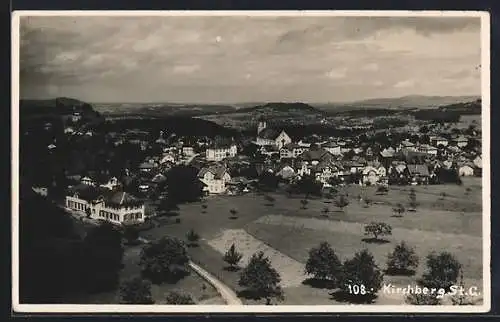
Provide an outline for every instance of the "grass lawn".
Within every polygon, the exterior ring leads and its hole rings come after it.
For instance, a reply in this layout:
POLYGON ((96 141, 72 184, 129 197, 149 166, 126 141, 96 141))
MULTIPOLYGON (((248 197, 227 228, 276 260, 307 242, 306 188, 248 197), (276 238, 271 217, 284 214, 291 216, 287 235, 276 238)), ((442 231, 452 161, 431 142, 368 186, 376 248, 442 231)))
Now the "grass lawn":
MULTIPOLYGON (((309 200, 307 209, 300 209, 300 197, 291 198, 283 194, 273 194, 276 200, 273 206, 267 205, 262 195, 250 194, 239 196, 213 196, 203 202, 181 205, 179 212, 180 223, 164 225, 141 233, 146 239, 155 239, 171 235, 185 240, 186 232, 193 228, 201 237, 199 247, 188 248, 192 259, 237 292, 243 289, 238 285, 239 272, 231 272, 224 269, 227 265, 222 258, 224 248, 229 246, 231 238, 223 237, 229 231, 246 231, 264 245, 271 247, 287 256, 295 262, 305 263, 309 249, 316 246, 322 241, 328 241, 343 259, 353 256, 356 251, 367 248, 373 253, 380 266, 384 269, 387 254, 397 242, 404 240, 415 246, 422 261, 416 275, 421 275, 425 266, 425 256, 432 250, 445 250, 455 254, 463 265, 466 282, 480 287, 482 275, 481 243, 482 227, 480 178, 464 178, 464 185, 414 186, 419 204, 416 212, 406 213, 401 217, 395 217, 391 206, 399 202, 407 204, 410 187, 391 187, 388 195, 377 196, 375 187, 364 187, 364 194, 377 203, 366 208, 356 198, 362 189, 358 186, 346 187, 350 203, 343 213, 333 205, 322 199, 309 200), (383 221, 393 226, 393 233, 388 244, 369 244, 363 241, 363 224, 372 221, 383 221), (237 219, 229 219, 231 209, 237 209, 237 219), (326 219, 320 211, 326 207, 331 210, 326 219), (207 204, 206 213, 202 213, 201 203, 207 204), (467 197, 463 194, 468 185, 471 189, 467 197), (443 190, 447 195, 443 200, 438 200, 443 190), (218 245, 213 243, 219 238, 218 245)), ((327 290, 314 289, 310 285, 294 285, 285 289, 285 304, 335 304, 327 290)), ((400 285, 415 284, 416 277, 398 277, 386 276, 386 282, 400 285)), ((242 244, 235 246, 252 252, 265 246, 254 247, 250 238, 243 238, 242 244)), ((397 304, 397 300, 386 297, 378 299, 380 304, 397 304)), ((197 283, 188 284, 184 288, 196 288, 197 283)), ((257 303, 243 299, 245 304, 257 303)))
POLYGON ((416 198, 419 208, 460 212, 482 212, 482 199, 481 178, 473 177, 462 177, 463 185, 461 186, 455 184, 404 186, 390 186, 388 194, 384 195, 380 195, 376 194, 376 187, 361 187, 357 185, 351 185, 340 190, 348 193, 351 198, 355 199, 360 195, 365 198, 367 197, 373 201, 386 203, 393 206, 400 202, 406 207, 408 206, 410 190, 413 188, 416 193, 416 198), (470 187, 469 193, 465 190, 470 187), (441 193, 445 193, 444 199, 441 193))

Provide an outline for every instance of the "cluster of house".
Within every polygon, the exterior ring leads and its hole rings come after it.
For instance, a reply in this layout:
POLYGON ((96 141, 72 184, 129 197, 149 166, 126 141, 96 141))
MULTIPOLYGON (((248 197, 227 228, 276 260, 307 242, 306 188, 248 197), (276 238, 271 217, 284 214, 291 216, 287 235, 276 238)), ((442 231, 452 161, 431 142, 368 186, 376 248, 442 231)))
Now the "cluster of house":
MULTIPOLYGON (((395 178, 410 184, 427 184, 436 176, 439 169, 453 169, 460 176, 480 175, 482 166, 480 148, 473 151, 467 150, 470 138, 464 135, 458 135, 449 139, 436 135, 431 135, 426 145, 406 140, 384 149, 375 149, 358 144, 354 138, 320 139, 313 142, 293 141, 286 131, 270 127, 265 120, 259 120, 256 136, 251 142, 264 158, 257 160, 241 154, 241 144, 232 139, 218 139, 200 138, 186 142, 172 133, 168 138, 161 132, 156 140, 150 141, 148 132, 133 130, 122 133, 109 133, 107 135, 116 147, 126 141, 140 146, 144 151, 153 143, 161 148, 161 154, 147 156, 138 167, 139 176, 138 191, 147 192, 166 179, 165 173, 174 165, 193 164, 199 169, 198 179, 203 185, 203 189, 206 194, 219 194, 249 191, 251 184, 255 181, 241 176, 232 176, 234 168, 242 165, 255 167, 258 174, 266 171, 275 175, 285 181, 294 182, 305 176, 311 176, 326 188, 339 182, 347 181, 365 185, 388 184, 395 178), (202 161, 196 164, 195 160, 202 161)), ((112 178, 107 182, 99 185, 93 176, 78 177, 80 184, 70 188, 66 198, 66 207, 96 219, 108 220, 115 223, 140 222, 144 220, 145 214, 144 201, 121 190, 118 178, 112 178)), ((46 188, 36 187, 38 193, 47 195, 46 188)), ((122 181, 130 176, 127 172, 122 181)), ((67 128, 67 134, 72 132, 67 128)), ((55 145, 48 148, 54 149, 55 145)))
MULTIPOLYGON (((480 153, 464 153, 462 149, 468 145, 468 138, 462 135, 454 137, 450 140, 437 136, 431 136, 429 144, 423 144, 413 143, 408 140, 402 141, 398 146, 386 148, 376 153, 369 147, 365 149, 361 147, 352 146, 350 139, 320 142, 314 144, 302 142, 293 142, 289 135, 285 131, 269 128, 265 121, 260 121, 257 130, 257 137, 253 142, 262 154, 269 157, 259 167, 261 171, 268 171, 285 180, 291 181, 298 180, 304 176, 312 176, 325 187, 331 186, 332 182, 342 182, 354 178, 354 182, 365 185, 388 184, 390 178, 411 184, 426 184, 436 177, 439 169, 446 169, 456 171, 459 176, 481 175, 482 161, 480 153), (352 158, 345 159, 345 154, 350 151, 354 152, 352 158), (438 151, 447 158, 440 160, 436 158, 438 151)), ((227 192, 235 181, 230 176, 231 166, 225 160, 236 155, 236 147, 230 152, 227 147, 227 153, 216 160, 207 158, 210 161, 220 161, 208 165, 200 169, 199 178, 204 183, 207 193, 218 194, 227 192)))

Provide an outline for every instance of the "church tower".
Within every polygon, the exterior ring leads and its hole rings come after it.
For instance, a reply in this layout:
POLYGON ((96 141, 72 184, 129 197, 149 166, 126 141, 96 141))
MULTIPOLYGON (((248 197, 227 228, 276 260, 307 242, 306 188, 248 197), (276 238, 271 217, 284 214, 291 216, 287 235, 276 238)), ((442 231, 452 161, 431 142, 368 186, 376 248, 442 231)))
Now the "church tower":
POLYGON ((257 129, 257 134, 260 134, 263 130, 267 128, 267 122, 263 119, 259 119, 259 121, 257 129))

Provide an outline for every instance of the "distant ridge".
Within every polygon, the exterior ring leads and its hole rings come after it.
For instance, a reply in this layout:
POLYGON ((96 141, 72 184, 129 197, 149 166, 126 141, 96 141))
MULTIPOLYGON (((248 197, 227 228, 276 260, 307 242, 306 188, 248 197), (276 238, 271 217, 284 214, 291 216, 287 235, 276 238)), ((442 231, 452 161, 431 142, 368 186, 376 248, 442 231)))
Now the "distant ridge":
POLYGON ((275 102, 271 102, 266 104, 250 107, 241 108, 236 111, 239 113, 265 113, 263 114, 272 113, 295 112, 310 113, 317 114, 322 112, 316 108, 308 104, 303 103, 299 102, 291 103, 275 102))
POLYGON ((316 107, 324 110, 338 108, 365 108, 363 109, 372 108, 404 109, 420 108, 418 109, 435 108, 441 106, 475 101, 480 99, 480 96, 435 96, 411 95, 393 98, 378 98, 363 100, 352 102, 339 103, 321 104, 310 104, 316 107))

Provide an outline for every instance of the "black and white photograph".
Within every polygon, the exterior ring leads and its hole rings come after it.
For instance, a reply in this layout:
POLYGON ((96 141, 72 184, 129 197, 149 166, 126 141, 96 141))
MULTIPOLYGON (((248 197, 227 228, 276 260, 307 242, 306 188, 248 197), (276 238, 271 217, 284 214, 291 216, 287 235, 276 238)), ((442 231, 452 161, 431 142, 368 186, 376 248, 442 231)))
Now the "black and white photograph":
POLYGON ((12 191, 13 309, 17 312, 131 312, 154 313, 191 312, 379 312, 488 312, 491 304, 490 249, 490 145, 489 14, 484 12, 298 11, 159 11, 155 12, 95 11, 22 11, 13 13, 12 191))

